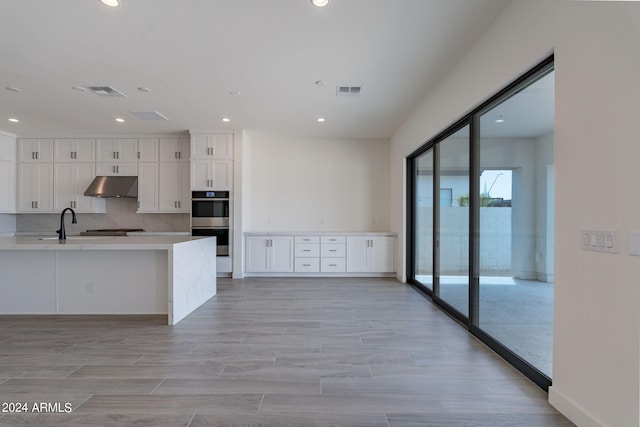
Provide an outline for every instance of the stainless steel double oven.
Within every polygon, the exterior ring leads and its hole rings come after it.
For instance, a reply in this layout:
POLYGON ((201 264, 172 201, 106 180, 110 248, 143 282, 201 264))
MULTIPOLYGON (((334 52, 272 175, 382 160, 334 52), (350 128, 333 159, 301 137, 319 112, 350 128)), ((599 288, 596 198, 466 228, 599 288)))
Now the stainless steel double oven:
POLYGON ((229 256, 230 250, 229 225, 229 191, 192 191, 191 221, 191 233, 192 237, 208 237, 213 236, 217 237, 217 256, 229 256))

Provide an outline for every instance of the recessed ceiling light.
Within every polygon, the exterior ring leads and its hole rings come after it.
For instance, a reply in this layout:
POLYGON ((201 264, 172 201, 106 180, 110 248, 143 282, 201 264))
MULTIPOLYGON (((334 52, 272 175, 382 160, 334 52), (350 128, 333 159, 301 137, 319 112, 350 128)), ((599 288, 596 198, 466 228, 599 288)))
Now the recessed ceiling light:
POLYGON ((311 0, 311 2, 314 6, 319 7, 324 7, 328 5, 329 1, 330 0, 311 0))
POLYGON ((321 87, 326 86, 327 82, 323 80, 317 80, 316 82, 315 80, 315 85, 321 87))
POLYGON ((125 121, 125 119, 118 117, 114 119, 116 120, 115 121, 120 123, 124 123, 125 121))
POLYGON ((72 87, 73 90, 81 92, 85 92, 86 90, 86 88, 79 86, 76 86, 72 87))
POLYGON ((323 117, 319 117, 315 120, 320 123, 321 123, 326 121, 327 120, 323 117))
POLYGON ((221 121, 227 123, 231 121, 231 119, 227 117, 223 117, 222 116, 221 121))
POLYGON ((120 1, 118 0, 100 0, 100 2, 110 7, 117 7, 120 5, 120 1))
POLYGON ((22 90, 16 87, 8 86, 6 86, 5 89, 9 91, 20 93, 22 92, 22 90))
POLYGON ((230 90, 229 95, 234 96, 239 96, 240 94, 240 92, 236 90, 232 91, 231 92, 230 90))
POLYGON ((496 118, 495 123, 502 123, 506 121, 503 119, 497 119, 496 118))
POLYGON ((151 91, 152 90, 146 87, 138 87, 138 91, 146 93, 150 93, 151 91))
POLYGON ((8 118, 8 121, 14 123, 18 123, 19 121, 19 119, 15 118, 8 118))

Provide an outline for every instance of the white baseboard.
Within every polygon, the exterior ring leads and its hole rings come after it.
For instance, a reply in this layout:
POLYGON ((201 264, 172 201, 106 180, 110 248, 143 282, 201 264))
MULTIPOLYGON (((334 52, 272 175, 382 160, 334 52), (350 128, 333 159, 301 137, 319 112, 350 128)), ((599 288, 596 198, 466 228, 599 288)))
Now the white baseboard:
POLYGON ((605 427, 605 425, 598 420, 584 408, 577 404, 556 388, 556 387, 552 386, 548 389, 549 403, 571 421, 579 427, 605 427))

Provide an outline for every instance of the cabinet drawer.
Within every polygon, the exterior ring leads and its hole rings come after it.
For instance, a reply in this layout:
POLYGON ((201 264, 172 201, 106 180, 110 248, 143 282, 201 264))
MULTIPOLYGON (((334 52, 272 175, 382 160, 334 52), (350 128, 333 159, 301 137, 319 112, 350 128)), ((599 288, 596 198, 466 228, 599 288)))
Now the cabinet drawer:
POLYGON ((342 243, 342 244, 346 243, 346 237, 344 236, 322 236, 321 241, 321 243, 326 244, 331 244, 342 243))
POLYGON ((320 243, 320 236, 295 236, 295 242, 296 244, 305 243, 312 243, 316 244, 320 243))
POLYGON ((321 272, 332 272, 339 273, 346 272, 346 262, 345 258, 322 258, 321 263, 321 272))
POLYGON ((330 243, 324 244, 324 242, 321 246, 321 257, 346 257, 346 245, 338 243, 330 243))
POLYGON ((302 243, 296 243, 295 248, 295 257, 320 257, 320 248, 318 244, 302 243))
POLYGON ((320 262, 319 258, 303 258, 297 257, 295 260, 295 272, 320 272, 320 262))

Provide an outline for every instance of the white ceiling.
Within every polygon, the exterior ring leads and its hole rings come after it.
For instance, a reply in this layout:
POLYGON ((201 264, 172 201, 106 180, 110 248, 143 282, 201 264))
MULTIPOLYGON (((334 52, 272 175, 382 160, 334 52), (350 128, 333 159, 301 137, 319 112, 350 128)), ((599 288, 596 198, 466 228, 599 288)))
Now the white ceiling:
POLYGON ((396 131, 410 113, 492 22, 509 0, 331 0, 329 6, 318 10, 307 0, 126 0, 115 10, 104 6, 97 0, 1 0, 0 13, 3 22, 0 28, 0 129, 25 137, 106 134, 150 134, 182 132, 192 129, 243 129, 309 137, 388 138, 396 131), (126 94, 126 98, 103 98, 71 87, 111 85, 126 94), (129 111, 160 111, 170 121, 142 121, 129 111), (336 85, 362 85, 359 97, 336 97, 336 85), (219 120, 225 115, 233 120, 226 125, 219 120), (21 119, 17 124, 6 121, 10 116, 21 119), (115 123, 115 116, 126 118, 126 123, 115 123), (19 93, 4 89, 8 86, 23 90, 19 93), (326 123, 316 123, 316 117, 326 117, 326 123), (139 92, 138 87, 148 87, 151 93, 139 92), (313 84, 320 79, 326 82, 325 87, 313 84))

